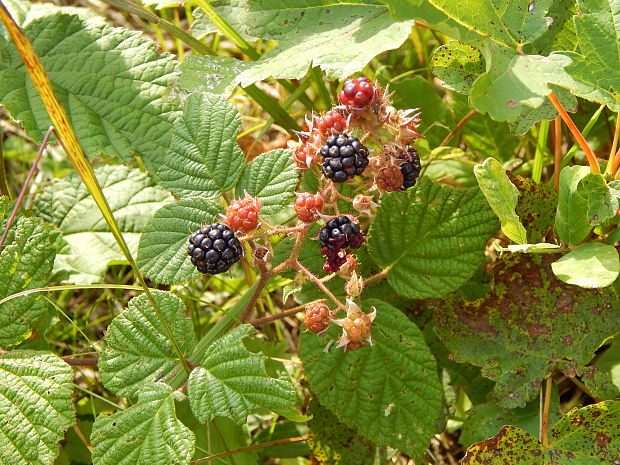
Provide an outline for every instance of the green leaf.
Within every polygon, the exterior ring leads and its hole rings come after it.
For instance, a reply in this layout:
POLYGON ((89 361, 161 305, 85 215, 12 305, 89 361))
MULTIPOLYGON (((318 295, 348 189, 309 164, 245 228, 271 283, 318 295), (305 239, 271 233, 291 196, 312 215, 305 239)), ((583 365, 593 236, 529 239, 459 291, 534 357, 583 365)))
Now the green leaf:
POLYGON ((220 96, 207 93, 194 93, 188 98, 183 109, 183 116, 174 126, 172 142, 169 150, 157 173, 158 182, 175 194, 182 197, 191 196, 219 197, 222 192, 232 189, 240 176, 245 157, 235 140, 241 126, 241 119, 235 107, 220 96))
MULTIPOLYGON (((7 0, 3 2, 13 18, 20 27, 24 28, 35 20, 42 17, 51 16, 57 13, 61 13, 78 16, 85 22, 91 24, 105 24, 105 18, 90 9, 81 7, 59 6, 52 3, 32 3, 26 0, 7 0)), ((3 24, 0 24, 0 36, 7 36, 6 29, 3 24)))
POLYGON ((236 189, 237 196, 242 197, 245 192, 259 199, 262 205, 261 213, 267 215, 276 213, 282 209, 289 203, 298 180, 295 164, 292 160, 290 151, 282 149, 276 149, 260 155, 245 166, 236 189))
MULTIPOLYGON (((249 41, 256 40, 256 38, 246 33, 246 26, 243 21, 245 8, 245 0, 216 0, 210 2, 212 6, 220 16, 240 34, 245 40, 249 41)), ((200 40, 205 39, 208 34, 216 33, 221 34, 218 28, 209 20, 207 15, 198 7, 193 12, 194 19, 190 27, 190 31, 194 37, 200 40)))
POLYGON ((590 290, 564 284, 554 276, 550 266, 558 255, 548 254, 505 254, 499 257, 493 268, 492 289, 482 297, 474 300, 453 296, 437 303, 435 314, 436 333, 459 362, 466 362, 482 367, 482 374, 496 383, 492 399, 503 408, 523 407, 538 395, 541 381, 556 369, 564 369, 569 363, 573 371, 588 364, 596 351, 607 338, 620 330, 620 300, 614 287, 590 290))
POLYGON ((578 39, 578 48, 577 53, 569 55, 573 58, 573 63, 567 68, 567 72, 578 81, 582 82, 591 90, 586 93, 577 91, 577 95, 592 101, 596 101, 607 104, 614 111, 620 111, 620 23, 619 18, 620 0, 577 0, 578 10, 574 18, 575 32, 578 39))
POLYGON ((340 328, 334 324, 326 335, 320 337, 306 331, 301 334, 300 355, 312 389, 318 396, 322 404, 329 409, 346 425, 357 428, 362 435, 371 441, 397 448, 417 458, 422 456, 437 428, 441 428, 443 395, 441 385, 438 379, 435 359, 426 345, 419 329, 400 311, 381 301, 370 299, 363 301, 366 312, 374 305, 378 312, 371 333, 374 344, 354 352, 336 348, 334 342, 340 328))
MULTIPOLYGON (((73 274, 67 280, 76 284, 87 284, 102 281, 108 265, 127 262, 96 205, 79 176, 75 172, 63 178, 55 180, 51 187, 45 189, 36 201, 36 208, 39 215, 62 230, 64 239, 70 246, 70 253, 57 255, 55 266, 56 271, 66 270, 73 274)), ((156 211, 164 205, 174 200, 171 194, 155 184, 153 180, 142 172, 119 165, 106 165, 95 168, 95 174, 132 254, 137 254, 139 240, 142 232, 156 211)))
POLYGON ((610 286, 617 278, 620 273, 620 259, 617 251, 614 246, 595 242, 589 242, 577 248, 564 256, 552 264, 553 271, 558 278, 564 282, 586 288, 600 288, 610 286))
MULTIPOLYGON (((168 377, 174 368, 178 367, 180 363, 159 319, 155 310, 144 294, 131 300, 126 310, 112 320, 106 335, 107 344, 98 364, 104 386, 114 393, 125 396, 135 396, 142 390, 151 388, 155 383, 168 377)), ((195 343, 193 325, 184 316, 185 307, 179 298, 167 292, 159 291, 152 291, 152 295, 170 329, 179 348, 186 357, 192 353, 195 343)))
POLYGON ((155 282, 167 284, 175 284, 187 281, 200 275, 188 259, 187 250, 189 236, 203 225, 216 221, 220 215, 224 213, 223 207, 211 201, 198 198, 188 198, 166 205, 158 210, 146 227, 140 239, 137 261, 138 268, 146 277, 155 282))
POLYGON ((471 465, 483 463, 490 465, 503 465, 507 463, 514 465, 553 465, 557 464, 568 465, 602 464, 613 465, 620 453, 620 431, 617 426, 620 421, 620 401, 607 401, 572 410, 555 424, 551 430, 551 437, 548 447, 543 447, 536 437, 527 432, 512 426, 503 426, 497 435, 471 446, 461 463, 465 465, 471 465))
MULTIPOLYGON (((154 44, 142 37, 140 33, 101 25, 88 25, 76 16, 54 15, 35 20, 24 29, 43 63, 57 96, 69 115, 70 120, 85 151, 92 157, 102 153, 119 156, 128 162, 137 154, 143 157, 148 169, 156 169, 170 144, 172 124, 178 114, 177 106, 166 97, 168 87, 176 77, 174 60, 168 55, 159 55, 154 44)), ((14 118, 22 123, 28 134, 36 140, 41 140, 51 121, 15 47, 10 43, 0 48, 0 100, 14 118)))
POLYGON ((582 178, 577 187, 577 194, 586 200, 587 204, 587 214, 589 222, 593 227, 602 224, 609 219, 615 217, 617 211, 620 206, 620 181, 611 181, 608 185, 603 176, 604 175, 591 173, 582 178))
MULTIPOLYGON (((493 403, 486 403, 475 406, 467 412, 467 418, 463 424, 462 431, 459 441, 462 445, 468 447, 476 442, 481 441, 492 436, 504 425, 510 425, 524 430, 533 435, 537 436, 540 428, 540 400, 536 399, 523 408, 507 409, 500 409, 493 403)), ((562 417, 558 408, 560 400, 556 389, 552 393, 549 422, 553 423, 562 417)))
POLYGON ((71 395, 73 387, 73 372, 67 364, 54 354, 42 352, 18 350, 0 355, 0 410, 2 417, 0 424, 0 463, 5 464, 21 465, 40 464, 52 464, 59 451, 58 442, 64 438, 64 433, 75 421, 75 417, 71 395))
POLYGON ((162 384, 158 384, 142 392, 137 403, 127 409, 109 416, 99 414, 95 421, 90 439, 93 446, 93 465, 187 465, 194 454, 195 436, 175 415, 175 400, 181 400, 185 397, 162 384))
MULTIPOLYGON (((0 299, 24 290, 47 286, 54 261, 56 247, 52 241, 49 230, 40 218, 19 218, 11 229, 0 255, 0 299)), ((0 348, 19 343, 24 340, 30 335, 31 327, 42 315, 48 306, 44 299, 42 294, 34 294, 10 300, 0 305, 0 348)))
POLYGON ((249 34, 263 38, 280 41, 278 45, 264 55, 238 77, 243 87, 268 77, 300 79, 305 76, 310 66, 318 66, 325 71, 329 80, 343 79, 360 70, 374 57, 384 51, 399 47, 407 38, 411 30, 412 22, 394 22, 385 6, 377 4, 371 5, 327 4, 322 0, 308 0, 301 6, 292 3, 254 0, 249 3, 243 22, 247 25, 249 34))
POLYGON ((303 421, 307 420, 295 407, 297 400, 295 389, 287 380, 270 378, 265 369, 265 359, 263 355, 249 352, 243 344, 243 338, 254 332, 254 328, 249 325, 241 325, 211 344, 205 353, 201 363, 191 372, 188 384, 188 396, 193 413, 202 422, 209 421, 216 417, 227 417, 238 423, 244 422, 248 414, 260 407, 266 408, 294 420, 303 421))
POLYGON ((502 230, 507 237, 518 244, 527 244, 526 231, 515 211, 517 205, 519 194, 518 190, 515 185, 511 182, 501 164, 496 160, 492 158, 488 158, 483 162, 474 167, 474 172, 481 190, 493 210, 500 220, 501 224, 502 230))
POLYGON ((192 55, 185 60, 180 66, 181 75, 179 81, 179 86, 189 91, 208 92, 227 98, 233 93, 237 86, 237 77, 243 71, 251 67, 251 62, 243 61, 227 56, 210 56, 192 55))
POLYGON ((561 240, 572 246, 580 242, 588 236, 592 227, 589 223, 587 213, 587 202, 577 192, 579 182, 590 173, 590 168, 583 166, 570 166, 563 168, 560 174, 559 189, 559 196, 555 222, 556 231, 561 240))
POLYGON ((442 80, 442 85, 448 89, 465 94, 468 94, 475 79, 481 74, 485 72, 485 68, 484 59, 480 51, 475 47, 456 40, 452 40, 446 44, 436 48, 431 59, 431 66, 434 74, 442 80))
POLYGON ((406 297, 419 299, 423 298, 440 297, 456 289, 466 282, 483 262, 485 244, 497 228, 496 218, 479 189, 457 189, 423 178, 416 186, 405 193, 390 193, 384 196, 375 220, 370 228, 368 246, 372 259, 381 267, 390 267, 387 280, 397 293, 406 297))

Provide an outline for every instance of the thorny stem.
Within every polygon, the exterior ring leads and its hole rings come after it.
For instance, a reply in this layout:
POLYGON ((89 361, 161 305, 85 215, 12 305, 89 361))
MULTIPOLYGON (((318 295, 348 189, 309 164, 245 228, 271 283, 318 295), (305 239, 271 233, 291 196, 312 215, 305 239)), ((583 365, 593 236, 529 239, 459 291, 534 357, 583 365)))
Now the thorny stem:
POLYGON ((50 126, 47 131, 41 143, 36 157, 28 173, 17 200, 11 213, 1 238, 0 239, 0 251, 1 251, 9 231, 23 202, 31 181, 37 169, 38 164, 54 130, 53 126, 50 126))
POLYGON ((548 446, 548 430, 549 412, 551 396, 552 386, 552 378, 550 375, 546 380, 546 384, 544 398, 543 410, 541 424, 541 439, 542 447, 545 448, 548 446))
POLYGON ((477 112, 474 110, 470 110, 457 124, 454 128, 444 139, 439 145, 440 147, 446 145, 458 132, 477 112))
POLYGON ((562 155, 561 150, 562 128, 561 123, 562 121, 560 117, 557 117, 554 121, 554 188, 557 193, 559 189, 559 182, 561 167, 562 155))
POLYGON ((364 280, 363 285, 364 283, 364 287, 368 284, 382 279, 386 277, 389 271, 389 268, 384 269, 378 273, 364 280))
MULTIPOLYGON (((620 131, 620 113, 616 117, 616 123, 615 128, 612 145, 610 152, 609 159, 606 169, 605 174, 612 174, 615 172, 616 168, 615 164, 617 156, 616 150, 618 145, 618 139, 620 131)), ((620 151, 617 152, 620 153, 620 151)))
POLYGON ((304 275, 312 282, 331 300, 336 304, 338 308, 346 311, 346 308, 334 295, 319 279, 296 260, 292 265, 292 267, 298 270, 304 275))
POLYGON ((600 167, 595 155, 582 134, 576 126, 564 108, 552 91, 548 96, 550 100, 571 132, 585 154, 592 171, 595 174, 600 174, 600 167))
POLYGON ((286 438, 280 439, 268 442, 245 447, 213 455, 196 460, 190 462, 190 465, 196 465, 202 463, 208 462, 214 460, 224 457, 243 452, 272 446, 282 444, 286 444, 305 441, 308 439, 308 436, 298 436, 300 437, 286 438))

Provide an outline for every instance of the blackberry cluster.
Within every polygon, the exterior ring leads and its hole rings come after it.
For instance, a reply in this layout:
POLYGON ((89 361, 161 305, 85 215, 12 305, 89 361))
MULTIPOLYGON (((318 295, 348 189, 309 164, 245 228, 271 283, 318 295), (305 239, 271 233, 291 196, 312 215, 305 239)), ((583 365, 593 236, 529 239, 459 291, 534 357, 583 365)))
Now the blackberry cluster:
POLYGON ((238 239, 229 227, 220 223, 214 223, 210 225, 206 225, 191 235, 189 239, 188 254, 190 255, 192 264, 197 268, 199 272, 207 274, 217 274, 225 272, 235 263, 239 260, 243 253, 243 249, 238 239))
POLYGON ((347 254, 346 249, 357 249, 366 241, 358 224, 354 222, 348 217, 343 215, 331 220, 320 230, 319 237, 321 248, 321 252, 326 258, 325 270, 331 272, 337 272, 347 261, 347 254))
POLYGON ((362 145, 360 141, 356 138, 343 133, 329 136, 326 140, 326 144, 321 147, 319 151, 323 159, 323 164, 322 171, 328 178, 337 183, 341 183, 363 173, 369 163, 368 156, 368 149, 362 145))
POLYGON ((419 156, 417 150, 413 147, 408 147, 407 152, 407 156, 406 161, 402 163, 400 167, 403 177, 403 184, 401 190, 405 190, 415 185, 420 174, 421 170, 421 165, 419 156))

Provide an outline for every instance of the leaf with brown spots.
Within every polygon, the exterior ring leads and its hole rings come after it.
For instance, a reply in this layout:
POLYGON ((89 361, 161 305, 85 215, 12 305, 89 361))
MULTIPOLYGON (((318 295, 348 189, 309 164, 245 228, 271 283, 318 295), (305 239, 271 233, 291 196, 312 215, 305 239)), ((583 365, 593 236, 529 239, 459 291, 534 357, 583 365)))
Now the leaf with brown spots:
POLYGON ((553 255, 503 255, 494 266, 492 289, 484 298, 472 300, 456 297, 441 302, 435 314, 437 334, 460 362, 467 362, 482 367, 483 375, 497 382, 493 393, 495 401, 503 408, 521 407, 538 395, 541 380, 555 369, 570 365, 578 370, 586 366, 603 341, 620 330, 620 301, 613 287, 595 290, 590 290, 568 285, 555 278, 549 264, 558 258, 553 255))
POLYGON ((553 426, 549 446, 545 448, 533 435, 513 426, 505 426, 494 436, 471 446, 460 465, 473 465, 477 464, 492 465, 588 465, 592 464, 609 465, 618 465, 620 461, 620 429, 618 425, 620 421, 620 401, 606 401, 579 409, 574 409, 553 426))

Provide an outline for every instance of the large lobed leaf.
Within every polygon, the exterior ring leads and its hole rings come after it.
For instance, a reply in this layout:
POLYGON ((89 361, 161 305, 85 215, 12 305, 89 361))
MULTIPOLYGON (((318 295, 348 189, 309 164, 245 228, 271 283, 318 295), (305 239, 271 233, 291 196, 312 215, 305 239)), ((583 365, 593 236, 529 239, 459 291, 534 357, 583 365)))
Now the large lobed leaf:
MULTIPOLYGON (((0 255, 0 299, 7 297, 18 292, 47 285, 54 261, 56 247, 50 234, 50 228, 46 227, 40 218, 29 218, 19 217, 12 227, 0 255)), ((40 293, 23 297, 15 298, 0 305, 0 348, 19 343, 30 335, 31 326, 35 323, 47 308, 47 304, 40 293)))
POLYGON ((195 434, 177 418, 175 410, 175 400, 181 400, 185 397, 178 392, 174 392, 166 385, 158 383, 141 392, 137 403, 127 409, 109 416, 101 414, 95 420, 90 438, 93 446, 92 459, 94 465, 187 465, 192 457, 195 449, 195 434))
MULTIPOLYGON (((99 365, 102 380, 106 388, 119 395, 134 396, 168 376, 174 368, 181 365, 157 315, 158 314, 144 294, 131 300, 127 309, 112 320, 106 336, 107 345, 100 358, 99 365)), ((161 291, 152 291, 152 295, 171 331, 175 341, 183 354, 187 356, 193 351, 195 340, 192 324, 184 315, 185 308, 181 300, 172 294, 161 291)))
POLYGON ((158 210, 146 227, 140 239, 137 261, 138 268, 147 278, 158 283, 173 284, 188 281, 200 275, 190 261, 187 252, 189 236, 203 225, 218 221, 219 217, 225 211, 218 203, 200 198, 188 198, 166 205, 158 210))
POLYGON ((306 420, 295 408, 297 400, 295 389, 287 380, 271 378, 267 374, 263 355, 251 352, 243 346, 243 338, 255 331, 251 325, 241 325, 217 340, 208 347, 199 365, 191 373, 188 384, 188 396, 193 413, 202 422, 209 421, 216 417, 227 417, 238 423, 244 422, 248 414, 259 407, 266 408, 295 420, 306 420))
POLYGON ((456 289, 466 282, 483 262, 485 245, 497 227, 497 220, 479 189, 457 189, 423 178, 416 186, 405 193, 396 192, 384 196, 375 220, 370 228, 368 245, 371 256, 378 265, 389 268, 388 281, 397 293, 410 298, 440 297, 456 289))
MULTIPOLYGON (((139 33, 103 25, 88 25, 76 16, 58 14, 37 19, 25 27, 25 32, 42 61, 58 97, 69 114, 70 120, 85 150, 91 157, 101 153, 119 156, 125 160, 131 160, 135 154, 142 155, 148 169, 156 169, 170 144, 172 124, 178 113, 177 105, 170 102, 166 96, 169 86, 176 77, 174 60, 168 55, 159 55, 153 43, 141 37, 139 33)), ((28 134, 39 141, 51 123, 44 106, 15 47, 5 39, 0 39, 0 101, 15 119, 22 122, 28 134)))
POLYGON ((236 137, 241 127, 241 119, 239 113, 234 106, 221 97, 213 94, 200 92, 190 95, 185 104, 182 117, 174 127, 172 142, 170 148, 157 173, 159 183, 180 197, 196 196, 219 197, 221 193, 234 187, 240 175, 245 158, 236 141, 236 137))
MULTIPOLYGON (((78 284, 88 284, 102 280, 109 265, 116 263, 126 263, 125 258, 117 244, 104 219, 81 179, 75 172, 56 181, 38 197, 35 205, 39 215, 62 230, 64 239, 70 246, 70 253, 57 255, 55 269, 71 272, 68 281, 78 284)), ((133 255, 137 254, 139 240, 142 232, 154 213, 164 205, 174 200, 171 194, 155 184, 151 178, 142 172, 120 165, 95 167, 95 174, 122 233, 133 255)))
POLYGON ((73 387, 73 374, 71 368, 55 354, 33 351, 19 351, 7 352, 0 356, 0 451, 0 463, 8 465, 53 464, 59 450, 58 442, 64 438, 64 433, 75 421, 71 394, 73 387))
POLYGON ((551 430, 551 439, 547 447, 543 446, 536 437, 527 432, 512 426, 505 426, 494 436, 471 446, 463 460, 462 465, 486 464, 491 465, 503 465, 507 463, 514 465, 588 465, 593 464, 612 465, 617 463, 620 452, 620 430, 618 426, 620 419, 620 401, 607 401, 572 410, 555 424, 551 430))
POLYGON ((378 443, 401 449, 412 456, 421 457, 442 420, 442 407, 443 397, 441 385, 438 379, 435 359, 426 345, 419 329, 399 310, 381 301, 370 299, 363 302, 366 312, 374 305, 377 311, 371 333, 374 344, 357 351, 345 351, 332 344, 340 328, 333 324, 328 333, 321 337, 307 331, 302 333, 300 355, 313 391, 317 394, 321 403, 332 411, 345 424, 357 428, 363 436, 378 443))
POLYGON ((539 393, 540 382, 555 369, 580 370, 589 363, 595 352, 606 339, 620 330, 620 301, 613 287, 590 290, 564 284, 555 277, 549 265, 559 257, 550 254, 538 255, 504 254, 494 266, 493 289, 477 301, 454 296, 441 303, 435 313, 436 333, 460 362, 467 362, 482 367, 483 375, 497 382, 492 396, 504 408, 522 407, 539 393))

